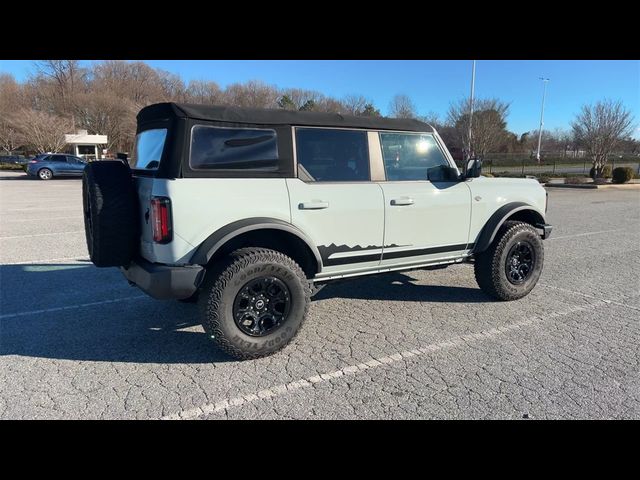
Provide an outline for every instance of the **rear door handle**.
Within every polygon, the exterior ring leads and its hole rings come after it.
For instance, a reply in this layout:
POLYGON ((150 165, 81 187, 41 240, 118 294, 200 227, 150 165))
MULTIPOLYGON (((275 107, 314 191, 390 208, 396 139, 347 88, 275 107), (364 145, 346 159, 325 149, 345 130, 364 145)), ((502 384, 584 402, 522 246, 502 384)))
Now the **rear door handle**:
POLYGON ((406 197, 401 197, 396 199, 392 199, 390 203, 393 206, 405 206, 412 205, 414 204, 414 200, 412 198, 406 197))
POLYGON ((299 204, 299 209, 304 210, 316 210, 325 209, 329 207, 329 203, 324 201, 314 200, 313 201, 305 202, 299 204))

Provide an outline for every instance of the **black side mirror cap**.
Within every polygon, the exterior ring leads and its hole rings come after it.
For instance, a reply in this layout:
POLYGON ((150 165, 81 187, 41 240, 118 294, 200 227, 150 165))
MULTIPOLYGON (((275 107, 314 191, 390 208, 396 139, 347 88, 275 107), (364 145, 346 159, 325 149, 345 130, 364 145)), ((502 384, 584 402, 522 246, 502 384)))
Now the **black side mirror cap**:
POLYGON ((465 178, 476 178, 480 177, 482 169, 482 160, 479 158, 473 158, 468 161, 466 171, 464 175, 465 178))

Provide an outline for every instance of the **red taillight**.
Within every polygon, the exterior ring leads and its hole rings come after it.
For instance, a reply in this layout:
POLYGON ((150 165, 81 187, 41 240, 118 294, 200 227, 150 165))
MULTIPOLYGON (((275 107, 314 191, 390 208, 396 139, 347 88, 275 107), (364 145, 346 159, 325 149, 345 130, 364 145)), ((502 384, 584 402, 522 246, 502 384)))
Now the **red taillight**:
POLYGON ((38 163, 38 161, 36 160, 32 160, 28 162, 31 164, 36 163, 38 163))
POLYGON ((151 219, 153 231, 153 241, 159 243, 169 243, 172 239, 171 212, 171 206, 170 199, 165 197, 153 197, 151 201, 151 219))

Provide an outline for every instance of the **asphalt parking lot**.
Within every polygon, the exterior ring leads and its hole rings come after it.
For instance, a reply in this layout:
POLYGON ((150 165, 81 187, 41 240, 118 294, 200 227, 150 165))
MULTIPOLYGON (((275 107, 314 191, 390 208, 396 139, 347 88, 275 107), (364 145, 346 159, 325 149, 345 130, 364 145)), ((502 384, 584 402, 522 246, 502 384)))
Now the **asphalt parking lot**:
POLYGON ((269 358, 237 363, 214 348, 199 325, 196 306, 173 301, 157 302, 128 285, 116 269, 96 269, 87 259, 80 202, 81 182, 77 179, 41 181, 27 180, 23 174, 0 171, 0 419, 83 418, 155 419, 164 418, 310 418, 329 419, 494 418, 507 419, 640 418, 640 190, 550 190, 549 222, 556 225, 551 239, 545 242, 545 268, 539 284, 527 298, 510 303, 493 302, 478 289, 470 266, 456 266, 444 270, 389 274, 326 287, 314 300, 307 322, 290 347, 269 358))

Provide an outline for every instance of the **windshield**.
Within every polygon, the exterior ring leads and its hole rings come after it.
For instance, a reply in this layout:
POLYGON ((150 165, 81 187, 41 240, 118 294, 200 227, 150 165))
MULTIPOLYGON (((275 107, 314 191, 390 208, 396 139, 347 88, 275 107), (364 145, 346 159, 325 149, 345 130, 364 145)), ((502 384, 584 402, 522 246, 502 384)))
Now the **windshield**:
POLYGON ((136 145, 134 150, 134 154, 129 161, 131 168, 136 169, 156 170, 158 168, 161 158, 167 133, 167 129, 152 129, 139 133, 136 138, 136 145))

